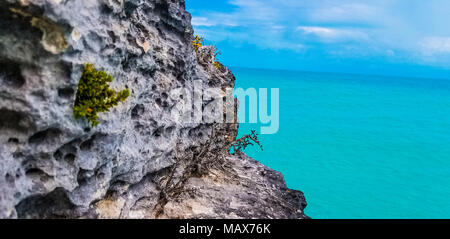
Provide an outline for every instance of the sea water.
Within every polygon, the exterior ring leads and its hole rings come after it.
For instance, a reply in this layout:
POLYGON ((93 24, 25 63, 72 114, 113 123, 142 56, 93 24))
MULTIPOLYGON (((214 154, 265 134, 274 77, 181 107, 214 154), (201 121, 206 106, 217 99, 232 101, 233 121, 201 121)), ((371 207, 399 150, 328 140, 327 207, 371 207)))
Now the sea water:
MULTIPOLYGON (((237 78, 235 87, 250 88, 280 88, 280 130, 274 135, 260 135, 264 152, 255 147, 245 150, 248 155, 276 170, 282 172, 289 187, 303 191, 307 200, 306 214, 314 218, 450 218, 450 80, 389 77, 340 74, 246 69, 232 69, 237 78)), ((253 129, 259 131, 261 125, 257 124, 240 123, 239 135, 247 134, 253 129)))

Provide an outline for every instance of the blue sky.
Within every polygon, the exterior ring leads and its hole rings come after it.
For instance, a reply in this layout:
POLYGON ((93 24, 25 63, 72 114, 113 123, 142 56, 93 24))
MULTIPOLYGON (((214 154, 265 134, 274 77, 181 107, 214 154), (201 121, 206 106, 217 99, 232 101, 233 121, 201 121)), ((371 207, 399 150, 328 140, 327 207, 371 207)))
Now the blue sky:
POLYGON ((192 21, 196 33, 204 37, 208 42, 216 45, 221 52, 220 60, 226 65, 233 67, 242 67, 354 73, 450 78, 450 1, 444 0, 268 0, 186 0, 186 7, 193 17, 192 21))

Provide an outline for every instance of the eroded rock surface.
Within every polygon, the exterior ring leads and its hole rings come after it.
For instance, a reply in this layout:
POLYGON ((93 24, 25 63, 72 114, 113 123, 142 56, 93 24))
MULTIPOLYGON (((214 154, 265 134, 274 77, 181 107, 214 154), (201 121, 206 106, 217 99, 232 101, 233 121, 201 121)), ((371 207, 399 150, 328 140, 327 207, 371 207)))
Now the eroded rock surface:
POLYGON ((179 99, 168 92, 183 87, 194 92, 194 81, 201 81, 201 89, 234 87, 234 76, 227 68, 218 69, 202 60, 200 65, 192 45, 193 31, 190 23, 191 17, 185 10, 184 0, 2 0, 0 4, 0 218, 304 218, 303 209, 306 205, 302 192, 288 190, 281 175, 244 156, 234 157, 227 155, 226 148, 236 138, 237 124, 187 123, 171 115, 171 111, 179 99), (116 89, 129 88, 132 96, 109 112, 100 114, 100 125, 93 128, 84 120, 74 120, 72 109, 79 79, 84 63, 90 63, 112 75, 115 79, 111 86, 116 89))

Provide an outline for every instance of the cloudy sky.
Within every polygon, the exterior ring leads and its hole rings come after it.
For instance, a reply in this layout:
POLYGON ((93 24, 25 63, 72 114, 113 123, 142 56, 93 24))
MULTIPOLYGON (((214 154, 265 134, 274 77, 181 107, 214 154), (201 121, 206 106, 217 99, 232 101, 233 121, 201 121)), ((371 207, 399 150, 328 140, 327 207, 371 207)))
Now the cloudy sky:
POLYGON ((187 8, 193 16, 192 22, 196 33, 202 36, 210 43, 216 44, 222 53, 219 60, 232 67, 244 67, 358 73, 450 78, 450 1, 446 0, 207 0, 186 0, 187 8))

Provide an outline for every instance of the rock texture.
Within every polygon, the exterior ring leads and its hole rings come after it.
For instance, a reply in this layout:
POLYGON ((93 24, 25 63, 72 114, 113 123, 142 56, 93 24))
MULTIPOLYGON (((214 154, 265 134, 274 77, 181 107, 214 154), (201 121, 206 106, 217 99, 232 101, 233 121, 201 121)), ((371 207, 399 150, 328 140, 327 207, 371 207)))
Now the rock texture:
POLYGON ((303 213, 306 202, 301 192, 287 189, 281 174, 267 168, 244 155, 238 157, 228 155, 227 148, 236 136, 238 124, 185 123, 171 115, 171 110, 179 99, 168 92, 183 87, 194 91, 194 81, 200 81, 203 89, 210 87, 234 87, 234 77, 228 69, 216 69, 206 55, 197 56, 192 46, 193 30, 183 0, 2 0, 0 4, 0 218, 307 218, 303 213), (114 76, 113 88, 129 88, 132 96, 109 112, 100 115, 101 124, 93 129, 85 120, 75 120, 72 111, 78 82, 84 63, 91 63, 114 76))
POLYGON ((207 174, 202 177, 190 177, 184 188, 186 196, 178 198, 174 198, 165 205, 163 216, 169 218, 233 218, 237 219, 246 218, 292 219, 303 218, 309 218, 303 214, 303 210, 306 206, 305 196, 299 191, 291 190, 286 187, 282 174, 270 169, 256 161, 244 155, 238 157, 230 156, 225 158, 231 162, 223 168, 210 170, 207 174))

